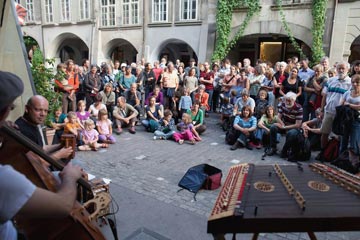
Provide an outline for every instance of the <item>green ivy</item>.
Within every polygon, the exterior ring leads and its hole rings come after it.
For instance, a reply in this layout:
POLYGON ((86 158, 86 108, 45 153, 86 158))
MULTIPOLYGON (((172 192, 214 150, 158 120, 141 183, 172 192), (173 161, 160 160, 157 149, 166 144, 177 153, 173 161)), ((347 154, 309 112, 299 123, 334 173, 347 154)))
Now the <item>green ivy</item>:
POLYGON ((54 75, 54 69, 53 69, 55 61, 54 59, 46 59, 45 62, 41 51, 37 48, 34 52, 31 68, 32 75, 36 91, 36 94, 40 95, 44 97, 48 100, 49 104, 49 113, 44 123, 49 126, 50 124, 50 120, 53 116, 55 110, 62 106, 62 94, 54 91, 54 81, 53 83, 54 75), (50 65, 50 68, 45 66, 46 64, 50 65))
POLYGON ((318 63, 325 54, 323 50, 323 39, 325 28, 325 22, 326 18, 325 17, 328 0, 313 0, 312 3, 312 11, 313 21, 312 34, 313 38, 312 51, 312 59, 314 63, 318 63))
POLYGON ((218 5, 216 17, 216 22, 217 32, 215 49, 212 58, 213 61, 217 61, 222 59, 226 57, 231 48, 235 45, 238 40, 243 34, 252 16, 260 11, 260 5, 259 0, 223 0, 219 0, 218 5), (242 6, 247 7, 248 9, 246 16, 243 22, 240 26, 239 30, 233 39, 229 43, 229 36, 231 31, 232 13, 235 8, 242 6))
POLYGON ((303 52, 297 41, 296 41, 290 28, 287 23, 283 8, 282 7, 282 0, 276 0, 276 4, 279 10, 279 14, 280 14, 281 21, 287 34, 289 38, 291 43, 297 52, 299 53, 301 59, 302 58, 306 58, 306 56, 303 52))

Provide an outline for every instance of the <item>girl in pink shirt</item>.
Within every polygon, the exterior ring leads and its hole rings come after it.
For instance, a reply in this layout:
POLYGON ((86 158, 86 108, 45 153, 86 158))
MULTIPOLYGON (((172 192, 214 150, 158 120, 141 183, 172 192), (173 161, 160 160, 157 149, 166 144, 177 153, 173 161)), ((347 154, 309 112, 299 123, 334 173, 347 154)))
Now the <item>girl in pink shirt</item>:
POLYGON ((112 144, 116 142, 116 140, 112 134, 112 123, 108 118, 108 113, 106 109, 100 109, 98 115, 98 120, 96 123, 97 129, 99 133, 99 141, 104 143, 108 143, 112 144))

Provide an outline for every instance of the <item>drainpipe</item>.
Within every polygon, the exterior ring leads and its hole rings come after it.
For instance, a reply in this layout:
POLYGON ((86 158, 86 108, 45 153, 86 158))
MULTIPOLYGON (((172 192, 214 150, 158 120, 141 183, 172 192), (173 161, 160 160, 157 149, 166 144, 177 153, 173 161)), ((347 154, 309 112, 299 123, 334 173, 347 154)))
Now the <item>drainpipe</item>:
POLYGON ((329 45, 330 47, 329 56, 329 60, 332 56, 333 48, 332 49, 332 44, 334 40, 335 32, 335 21, 336 17, 337 13, 336 15, 337 10, 338 0, 334 0, 334 10, 333 19, 332 26, 331 37, 329 45))
POLYGON ((145 0, 143 0, 143 7, 142 11, 143 9, 142 25, 142 54, 141 58, 144 58, 145 56, 145 24, 146 26, 145 19, 146 21, 145 16, 145 9, 146 5, 145 0))

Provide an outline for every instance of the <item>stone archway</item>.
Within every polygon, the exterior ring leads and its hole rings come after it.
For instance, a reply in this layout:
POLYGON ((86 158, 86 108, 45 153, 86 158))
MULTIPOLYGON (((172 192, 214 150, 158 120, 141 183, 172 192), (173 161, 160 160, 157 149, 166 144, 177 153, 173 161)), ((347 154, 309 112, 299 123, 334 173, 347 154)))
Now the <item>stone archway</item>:
POLYGON ((350 63, 354 62, 356 60, 360 60, 360 34, 359 36, 355 38, 350 47, 350 55, 348 61, 350 63))
POLYGON ((105 57, 110 59, 114 62, 117 60, 121 62, 121 63, 124 62, 128 64, 131 64, 132 62, 136 62, 136 58, 138 53, 138 50, 128 41, 124 39, 113 39, 105 45, 105 51, 106 55, 105 57))
MULTIPOLYGON (((234 64, 239 61, 241 61, 245 58, 249 58, 254 65, 256 60, 260 59, 264 61, 269 61, 274 64, 279 61, 283 61, 294 56, 300 57, 298 52, 294 48, 289 40, 288 36, 280 34, 254 34, 245 36, 239 40, 235 46, 231 49, 227 56, 231 61, 234 64)), ((311 48, 307 44, 297 38, 296 40, 306 56, 310 58, 311 54, 311 48)))
POLYGON ((178 39, 168 39, 162 43, 158 46, 157 51, 154 51, 155 58, 159 60, 164 57, 169 61, 175 62, 178 59, 182 62, 187 66, 189 63, 190 58, 194 58, 196 62, 198 61, 198 57, 196 53, 190 45, 183 41, 178 39))
POLYGON ((53 54, 50 56, 55 56, 57 59, 58 57, 61 62, 64 62, 69 59, 73 59, 75 63, 80 65, 81 64, 83 59, 88 58, 89 58, 89 49, 85 42, 78 36, 72 33, 62 33, 54 39, 53 44, 54 47, 52 48, 53 54))

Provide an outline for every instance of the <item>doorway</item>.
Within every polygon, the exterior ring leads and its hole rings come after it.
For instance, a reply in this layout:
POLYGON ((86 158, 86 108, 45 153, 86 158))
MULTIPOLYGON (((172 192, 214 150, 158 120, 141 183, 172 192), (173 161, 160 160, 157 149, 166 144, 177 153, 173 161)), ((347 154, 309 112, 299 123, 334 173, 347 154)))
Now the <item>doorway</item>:
POLYGON ((271 61, 269 62, 275 63, 282 60, 281 57, 282 56, 283 44, 282 42, 260 42, 260 57, 258 57, 262 60, 271 61))

